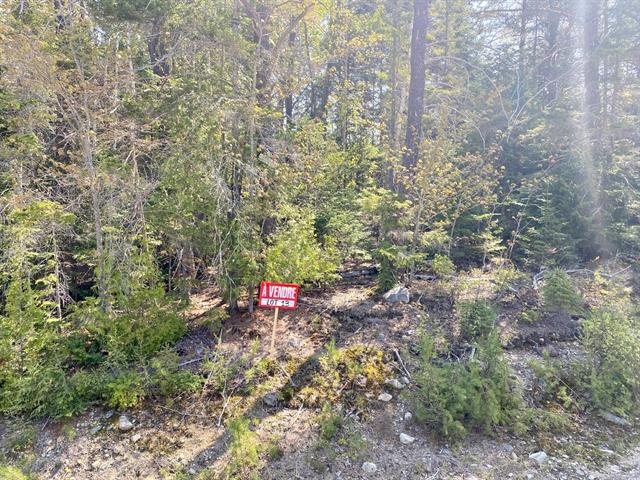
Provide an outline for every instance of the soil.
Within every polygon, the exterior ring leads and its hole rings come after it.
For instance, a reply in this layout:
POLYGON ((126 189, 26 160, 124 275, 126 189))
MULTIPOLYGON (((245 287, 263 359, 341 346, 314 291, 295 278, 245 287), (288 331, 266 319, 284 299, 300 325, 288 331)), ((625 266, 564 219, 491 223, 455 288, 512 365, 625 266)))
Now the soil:
MULTIPOLYGON (((377 393, 368 392, 369 406, 362 412, 335 405, 345 416, 343 430, 330 442, 319 438, 318 410, 281 401, 270 406, 263 398, 265 390, 258 385, 250 398, 230 394, 224 397, 203 391, 173 399, 148 399, 140 409, 120 412, 95 407, 78 418, 59 421, 0 418, 0 449, 7 462, 26 467, 36 479, 196 479, 201 472, 221 473, 229 460, 230 439, 223 421, 238 411, 255 420, 252 427, 262 444, 279 445, 275 452, 261 454, 260 479, 605 479, 628 480, 640 478, 640 459, 638 418, 632 426, 622 428, 582 411, 569 413, 572 427, 563 435, 515 437, 506 430, 497 430, 491 436, 475 434, 456 445, 448 445, 427 429, 404 415, 412 411, 404 393, 414 387, 410 384, 403 390, 388 389, 393 398, 388 404, 377 400, 377 393), (116 428, 119 416, 123 414, 134 422, 133 430, 123 433, 116 428), (550 458, 542 467, 530 460, 529 455, 543 449, 550 458), (373 462, 377 468, 374 474, 364 472, 362 462, 373 462), (409 446, 399 441, 400 432, 416 438, 409 446)), ((269 352, 273 311, 265 310, 234 315, 223 324, 221 341, 197 320, 222 303, 211 288, 194 295, 189 331, 177 346, 183 368, 196 370, 209 353, 219 350, 234 359, 258 345, 256 358, 272 356, 282 365, 294 358, 301 364, 296 372, 264 387, 270 392, 303 381, 330 337, 339 345, 366 344, 381 347, 396 378, 407 377, 416 361, 415 349, 421 330, 438 332, 457 344, 462 353, 466 345, 456 340, 457 324, 452 298, 456 288, 431 279, 418 281, 410 285, 411 303, 387 305, 375 293, 373 276, 359 276, 347 279, 331 288, 302 292, 299 310, 281 313, 276 335, 277 353, 269 352)), ((519 313, 537 299, 537 292, 528 286, 502 296, 498 327, 506 349, 506 357, 524 391, 527 402, 537 404, 537 381, 529 363, 546 353, 564 364, 580 361, 582 353, 576 340, 582 319, 558 314, 545 316, 533 324, 522 322, 519 313)), ((488 281, 483 286, 496 293, 488 281)))

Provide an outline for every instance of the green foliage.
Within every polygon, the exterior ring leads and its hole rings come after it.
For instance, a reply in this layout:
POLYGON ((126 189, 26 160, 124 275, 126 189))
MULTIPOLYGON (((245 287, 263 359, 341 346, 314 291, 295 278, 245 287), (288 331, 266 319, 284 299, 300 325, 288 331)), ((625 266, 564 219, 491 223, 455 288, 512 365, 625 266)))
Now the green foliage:
POLYGON ((228 424, 228 431, 230 436, 229 453, 230 458, 227 468, 227 478, 258 478, 256 470, 259 464, 260 445, 258 441, 257 436, 250 428, 250 420, 243 417, 237 417, 230 420, 228 424))
POLYGON ((314 217, 308 212, 292 212, 291 216, 286 219, 286 224, 278 230, 274 236, 272 244, 268 247, 265 253, 265 276, 270 280, 302 284, 305 283, 320 284, 335 278, 335 272, 338 266, 338 259, 337 252, 327 237, 325 241, 325 246, 321 246, 317 240, 314 231, 314 217))
POLYGON ((213 336, 219 336, 223 323, 229 318, 229 313, 226 309, 222 308, 214 308, 208 312, 202 317, 198 320, 198 324, 206 327, 213 336))
POLYGON ((545 310, 553 312, 562 311, 574 315, 579 315, 583 313, 583 300, 576 288, 574 286, 569 276, 563 270, 557 269, 553 269, 545 277, 545 282, 542 291, 545 310))
POLYGON ((20 469, 14 466, 10 466, 0 465, 0 479, 5 480, 28 480, 33 477, 27 475, 20 469))
POLYGON ((364 404, 366 400, 357 389, 358 380, 365 382, 368 389, 379 388, 390 375, 389 367, 384 358, 384 353, 376 347, 356 344, 343 348, 336 347, 335 342, 331 341, 326 347, 326 351, 319 359, 319 369, 313 376, 310 382, 299 391, 296 400, 306 405, 317 406, 323 405, 327 401, 333 403, 340 401, 353 404, 364 404), (344 385, 349 385, 353 388, 345 389, 344 385))
POLYGON ((417 420, 426 424, 448 439, 457 441, 467 435, 469 431, 480 431, 490 434, 494 428, 500 425, 509 425, 514 414, 521 406, 521 397, 511 384, 510 371, 502 355, 502 349, 496 335, 492 334, 479 344, 476 357, 463 363, 442 363, 438 361, 436 348, 432 339, 426 336, 421 339, 421 363, 416 376, 417 389, 411 394, 411 400, 415 408, 417 420))
POLYGON ((529 324, 533 324, 537 323, 540 319, 541 315, 539 310, 535 309, 527 309, 521 312, 521 318, 525 323, 529 324))
POLYGON ((149 389, 157 394, 162 396, 171 397, 184 392, 194 392, 203 384, 203 377, 186 370, 180 370, 179 365, 179 359, 177 354, 170 350, 165 350, 152 359, 150 366, 151 372, 149 380, 149 389))
POLYGON ((539 395, 535 396, 544 402, 554 402, 560 405, 566 410, 578 407, 579 403, 576 393, 572 387, 568 372, 564 370, 558 361, 554 361, 546 351, 542 361, 535 360, 530 363, 537 378, 539 389, 539 395))
POLYGON ((460 333, 463 338, 470 341, 487 337, 493 331, 497 315, 491 303, 486 300, 481 299, 473 301, 462 301, 458 302, 457 307, 460 325, 460 333))
POLYGON ((340 429, 341 429, 343 422, 342 415, 333 408, 330 403, 326 402, 322 406, 321 410, 317 417, 317 422, 319 426, 320 438, 324 441, 330 441, 336 438, 340 429))
POLYGON ((436 254, 432 262, 432 268, 434 272, 437 276, 441 278, 449 276, 455 272, 455 266, 452 260, 448 256, 440 254, 436 254))
POLYGON ((13 453, 17 453, 23 451, 33 448, 37 439, 37 431, 34 426, 26 424, 21 424, 17 430, 12 435, 8 435, 3 445, 4 448, 13 453))
POLYGON ((623 306, 611 306, 592 311, 584 323, 581 342, 587 354, 587 361, 584 366, 585 386, 591 398, 591 402, 594 407, 625 416, 637 412, 640 399, 640 334, 640 323, 636 310, 623 306))
POLYGON ((144 378, 141 374, 134 372, 126 372, 116 376, 106 385, 107 402, 110 406, 122 409, 137 407, 145 397, 144 378))

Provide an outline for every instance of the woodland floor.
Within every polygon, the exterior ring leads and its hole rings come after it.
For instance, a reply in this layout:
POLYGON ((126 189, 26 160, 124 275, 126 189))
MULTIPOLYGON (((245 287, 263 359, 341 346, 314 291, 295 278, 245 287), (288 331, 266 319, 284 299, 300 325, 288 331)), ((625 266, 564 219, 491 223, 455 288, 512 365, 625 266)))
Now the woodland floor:
MULTIPOLYGON (((541 435, 519 438, 501 430, 490 436, 473 435, 455 446, 445 444, 425 428, 404 417, 410 406, 396 390, 388 404, 377 400, 378 391, 365 394, 371 399, 367 411, 344 412, 351 417, 338 441, 322 444, 318 438, 317 409, 279 404, 270 407, 262 401, 264 394, 278 387, 270 384, 249 398, 230 395, 225 399, 209 394, 191 394, 175 400, 148 400, 141 409, 123 412, 94 408, 77 418, 63 421, 0 419, 0 447, 8 462, 29 467, 36 479, 153 479, 196 478, 201 470, 220 471, 228 460, 229 438, 221 418, 238 409, 254 420, 254 428, 262 442, 277 442, 282 452, 273 459, 263 458, 259 478, 268 479, 574 479, 640 479, 640 431, 637 427, 621 428, 584 413, 571 413, 571 427, 564 435, 541 435), (121 433, 116 426, 118 416, 124 412, 135 424, 132 431, 121 433), (528 456, 542 448, 549 454, 549 462, 538 468, 528 456), (24 430, 35 432, 27 447, 15 448, 24 430), (398 439, 401 432, 417 438, 413 444, 403 446, 398 439), (365 473, 361 466, 365 460, 377 464, 376 473, 365 473)), ((374 293, 372 277, 361 277, 339 283, 332 288, 304 292, 298 311, 282 313, 277 334, 278 361, 293 357, 302 360, 300 370, 309 369, 329 338, 335 338, 338 346, 360 343, 380 346, 398 379, 406 374, 396 358, 396 350, 404 357, 408 370, 412 371, 412 347, 417 340, 420 328, 437 329, 452 337, 457 329, 451 303, 434 281, 419 281, 410 285, 411 303, 387 305, 374 293)), ((530 402, 534 402, 534 376, 528 361, 541 357, 545 349, 562 362, 579 361, 581 353, 575 340, 580 321, 567 317, 543 318, 533 325, 515 321, 518 313, 536 293, 531 287, 498 297, 500 304, 499 326, 507 357, 530 402)), ((247 350, 256 339, 261 339, 258 355, 269 355, 272 311, 259 310, 253 315, 235 315, 224 323, 221 343, 195 321, 178 345, 184 368, 196 368, 205 352, 218 348, 231 355, 247 350)), ((220 304, 213 291, 206 289, 193 296, 193 318, 220 304)), ((300 377, 295 373, 289 381, 293 383, 300 377)))

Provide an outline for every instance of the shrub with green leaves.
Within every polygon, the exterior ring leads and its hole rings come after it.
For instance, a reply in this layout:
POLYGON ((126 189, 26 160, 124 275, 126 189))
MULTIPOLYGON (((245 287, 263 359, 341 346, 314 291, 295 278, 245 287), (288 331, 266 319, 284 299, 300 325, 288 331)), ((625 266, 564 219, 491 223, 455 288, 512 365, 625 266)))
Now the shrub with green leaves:
POLYGON ((106 386, 107 403, 112 407, 121 408, 126 408, 137 407, 144 398, 146 394, 145 387, 145 380, 143 376, 136 372, 125 372, 112 379, 106 386))
POLYGON ((256 433, 250 429, 250 420, 243 417, 237 417, 230 420, 228 424, 228 429, 230 437, 229 452, 230 457, 227 469, 227 478, 259 478, 256 470, 259 465, 259 457, 261 446, 258 440, 256 433))
POLYGON ((16 467, 12 466, 8 466, 0 465, 0 479, 5 480, 29 480, 31 477, 22 472, 23 471, 16 467))
POLYGON ((186 370, 180 370, 178 355, 173 351, 167 349, 161 352, 150 361, 151 372, 149 380, 149 389, 153 392, 162 396, 170 397, 185 392, 192 392, 197 390, 203 383, 203 377, 186 370))
POLYGON ((333 246, 330 238, 325 238, 324 246, 319 243, 314 232, 314 216, 308 212, 297 212, 291 208, 291 214, 273 236, 271 245, 265 250, 265 276, 270 280, 302 284, 307 283, 317 284, 324 283, 336 278, 336 272, 339 262, 339 254, 333 246))
POLYGON ((497 315, 495 310, 489 301, 481 299, 473 301, 461 301, 457 303, 457 308, 460 324, 460 333, 463 338, 469 341, 473 341, 477 339, 486 337, 493 330, 497 315))
POLYGON ((455 272, 455 266, 452 260, 448 256, 440 254, 436 254, 432 262, 432 268, 435 274, 440 278, 449 276, 455 272))
POLYGON ((521 397, 511 384, 509 367, 503 357, 501 345, 495 333, 490 335, 480 343, 475 357, 463 363, 443 363, 438 360, 437 353, 433 340, 428 336, 424 335, 421 340, 421 363, 415 379, 418 386, 410 396, 416 412, 416 419, 434 429, 445 438, 455 441, 461 439, 471 431, 481 431, 489 434, 496 426, 509 424, 514 415, 522 405, 521 397))
POLYGON ((574 382, 570 378, 570 372, 560 364, 557 360, 553 360, 546 351, 541 361, 535 360, 531 361, 531 366, 537 378, 538 384, 538 393, 537 398, 545 402, 554 402, 566 409, 578 407, 578 399, 571 385, 574 382))
POLYGON ((640 321, 636 310, 627 306, 612 306, 593 311, 584 323, 581 342, 587 354, 587 362, 583 365, 587 390, 590 395, 593 406, 600 409, 610 411, 616 414, 626 416, 638 411, 640 399, 640 321))
POLYGON ((579 315, 584 313, 583 300, 567 273, 559 269, 553 269, 545 277, 545 281, 542 290, 544 305, 545 309, 550 312, 557 312, 561 311, 573 315, 579 315))
POLYGON ((331 441, 336 437, 341 427, 342 427, 343 419, 342 415, 334 409, 330 403, 325 402, 317 418, 318 424, 319 426, 320 438, 325 441, 331 441))

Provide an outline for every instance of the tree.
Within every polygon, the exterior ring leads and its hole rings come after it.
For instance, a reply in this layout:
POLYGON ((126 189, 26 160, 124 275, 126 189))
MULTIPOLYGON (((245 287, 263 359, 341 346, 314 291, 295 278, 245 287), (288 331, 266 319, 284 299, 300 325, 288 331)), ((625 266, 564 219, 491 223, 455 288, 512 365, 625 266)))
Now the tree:
POLYGON ((404 167, 410 168, 415 166, 419 155, 420 144, 422 140, 422 118, 424 111, 424 96, 426 76, 425 60, 426 54, 426 38, 428 18, 428 0, 414 0, 414 11, 411 41, 410 69, 411 73, 409 87, 405 147, 405 151, 402 162, 404 167))

